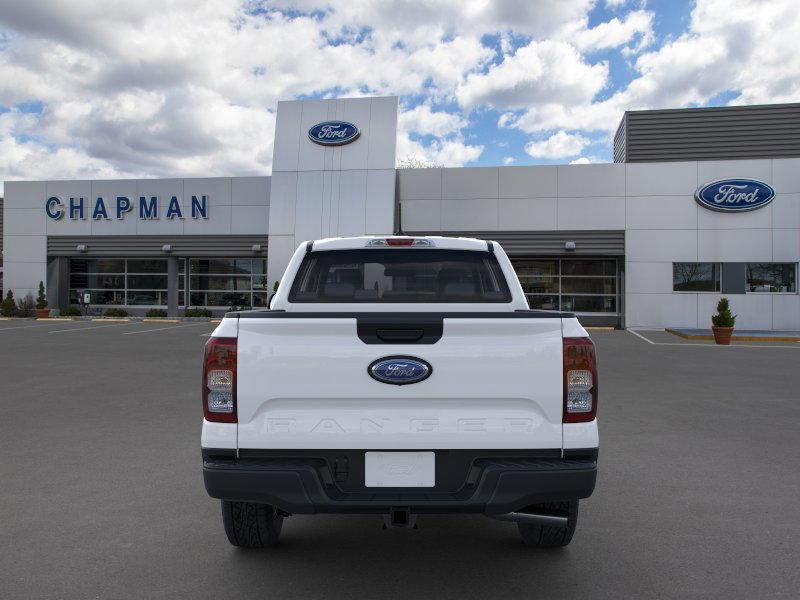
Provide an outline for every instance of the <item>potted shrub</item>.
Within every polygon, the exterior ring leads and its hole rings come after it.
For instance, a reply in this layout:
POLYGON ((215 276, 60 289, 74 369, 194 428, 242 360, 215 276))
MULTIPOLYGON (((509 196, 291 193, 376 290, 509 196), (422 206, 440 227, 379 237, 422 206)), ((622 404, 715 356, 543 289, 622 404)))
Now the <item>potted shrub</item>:
POLYGON ((35 305, 35 314, 37 318, 47 318, 50 314, 50 310, 47 306, 47 302, 45 293, 45 289, 44 285, 41 280, 39 283, 37 297, 35 305))
POLYGON ((728 299, 724 297, 719 300, 717 307, 717 313, 712 316, 713 332, 715 342, 720 345, 729 345, 734 328, 736 316, 731 312, 728 299))

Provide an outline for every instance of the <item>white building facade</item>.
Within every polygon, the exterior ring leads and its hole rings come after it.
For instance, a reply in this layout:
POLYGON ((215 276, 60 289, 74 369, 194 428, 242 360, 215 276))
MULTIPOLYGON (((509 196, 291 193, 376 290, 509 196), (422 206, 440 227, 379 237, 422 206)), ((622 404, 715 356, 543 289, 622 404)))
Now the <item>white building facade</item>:
POLYGON ((178 315, 187 307, 207 307, 219 313, 230 306, 263 307, 296 246, 305 240, 361 234, 422 233, 476 236, 501 242, 511 257, 533 308, 571 310, 587 323, 631 327, 708 327, 719 297, 728 296, 741 329, 800 329, 800 298, 797 283, 800 254, 800 158, 754 158, 575 165, 425 169, 396 169, 397 97, 281 102, 278 107, 272 176, 143 180, 6 182, 3 223, 4 291, 11 289, 17 298, 36 291, 39 281, 46 282, 49 305, 60 309, 86 299, 94 310, 120 305, 133 313, 156 307, 178 315), (713 204, 721 189, 743 190, 734 207, 713 204), (711 207, 698 201, 698 191, 713 183, 711 207))

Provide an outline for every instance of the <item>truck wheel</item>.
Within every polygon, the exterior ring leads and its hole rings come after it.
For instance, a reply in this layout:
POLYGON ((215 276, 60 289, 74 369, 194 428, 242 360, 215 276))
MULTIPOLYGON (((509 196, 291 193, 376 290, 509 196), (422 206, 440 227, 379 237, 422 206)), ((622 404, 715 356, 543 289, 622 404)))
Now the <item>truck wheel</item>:
POLYGON ((572 538, 577 524, 578 508, 579 501, 575 500, 566 502, 552 502, 535 505, 529 509, 565 516, 569 519, 566 529, 519 522, 518 528, 524 543, 529 547, 550 548, 567 546, 572 538))
POLYGON ((221 503, 224 529, 230 543, 235 546, 247 548, 262 548, 273 546, 278 542, 283 522, 283 516, 279 514, 274 506, 263 504, 223 500, 221 503))

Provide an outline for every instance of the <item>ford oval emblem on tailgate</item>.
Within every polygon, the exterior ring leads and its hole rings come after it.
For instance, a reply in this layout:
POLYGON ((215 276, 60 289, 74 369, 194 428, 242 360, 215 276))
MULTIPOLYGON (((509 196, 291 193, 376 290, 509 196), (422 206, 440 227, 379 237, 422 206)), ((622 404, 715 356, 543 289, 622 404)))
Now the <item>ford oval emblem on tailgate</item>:
POLYGON ((376 380, 383 383, 398 385, 403 385, 415 383, 422 381, 429 377, 432 372, 432 368, 430 364, 422 359, 406 356, 391 356, 378 359, 369 365, 368 370, 369 375, 376 380))

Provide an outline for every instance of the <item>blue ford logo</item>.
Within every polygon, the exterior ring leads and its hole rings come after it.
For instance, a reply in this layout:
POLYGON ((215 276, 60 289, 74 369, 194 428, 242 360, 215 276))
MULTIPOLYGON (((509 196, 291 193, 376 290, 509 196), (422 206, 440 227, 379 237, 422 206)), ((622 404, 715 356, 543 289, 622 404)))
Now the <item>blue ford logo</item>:
POLYGON ((358 127, 351 123, 342 121, 329 121, 317 124, 310 128, 308 134, 311 141, 321 145, 343 145, 354 141, 360 134, 358 127))
POLYGON ((432 371, 431 365, 422 359, 405 356, 392 356, 378 359, 369 365, 368 372, 371 377, 379 382, 397 385, 403 385, 415 383, 422 381, 429 377, 432 371))
POLYGON ((698 189, 695 194, 696 201, 703 206, 712 210, 728 212, 740 212, 752 210, 765 206, 771 202, 775 195, 773 188, 765 183, 756 180, 746 179, 728 179, 710 183, 698 189))

